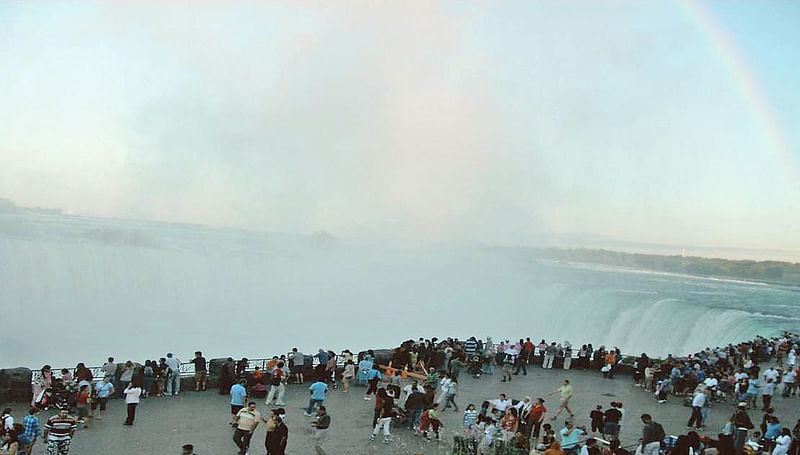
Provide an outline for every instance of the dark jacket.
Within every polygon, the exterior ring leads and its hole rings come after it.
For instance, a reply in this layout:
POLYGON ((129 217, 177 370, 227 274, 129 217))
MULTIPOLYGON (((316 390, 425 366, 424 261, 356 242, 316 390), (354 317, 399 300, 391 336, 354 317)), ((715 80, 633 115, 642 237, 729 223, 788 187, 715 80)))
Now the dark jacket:
POLYGON ((267 433, 265 444, 268 455, 284 455, 288 440, 288 427, 282 422, 272 431, 267 433))
POLYGON ((419 410, 424 409, 429 406, 430 402, 426 394, 422 393, 418 391, 413 391, 406 400, 405 405, 405 410, 419 410))

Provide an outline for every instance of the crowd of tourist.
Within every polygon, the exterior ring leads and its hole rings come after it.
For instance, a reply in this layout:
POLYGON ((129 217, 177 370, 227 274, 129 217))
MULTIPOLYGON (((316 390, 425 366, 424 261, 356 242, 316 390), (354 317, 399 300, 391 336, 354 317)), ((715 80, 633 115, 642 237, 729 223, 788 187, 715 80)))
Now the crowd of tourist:
MULTIPOLYGON (((634 384, 652 392, 657 403, 679 398, 691 407, 686 434, 667 438, 663 427, 646 414, 642 415, 642 438, 626 446, 619 438, 626 412, 620 400, 585 412, 588 427, 580 424, 570 401, 576 392, 568 379, 546 396, 486 397, 463 407, 463 427, 452 430, 455 453, 473 454, 542 452, 546 455, 626 455, 631 452, 647 455, 667 451, 674 455, 727 455, 769 452, 773 455, 799 455, 800 421, 791 429, 779 421, 770 404, 775 392, 787 397, 796 396, 798 336, 786 334, 770 339, 760 337, 740 344, 704 350, 686 357, 654 360, 643 354, 625 364, 619 349, 545 341, 535 343, 529 338, 496 343, 491 339, 410 339, 391 351, 367 351, 355 356, 348 349, 339 354, 323 349, 309 356, 294 348, 285 355, 275 356, 252 370, 248 359, 221 361, 215 378, 219 392, 230 396, 232 438, 241 455, 249 454, 252 434, 262 423, 267 430, 264 446, 268 455, 284 455, 290 433, 286 423, 286 384, 309 384, 305 415, 311 418, 312 444, 322 454, 332 420, 325 403, 330 392, 351 393, 351 383, 367 387, 363 397, 374 409, 367 436, 391 444, 393 427, 409 431, 425 440, 439 440, 442 435, 441 413, 450 408, 460 412, 459 380, 490 375, 505 383, 527 374, 529 368, 593 369, 612 381, 623 367, 632 372, 634 384), (707 420, 711 402, 732 403, 735 408, 727 424, 715 438, 697 434, 707 420), (760 426, 753 425, 749 412, 761 408, 760 426), (272 409, 265 415, 258 410, 258 398, 272 409)), ((102 420, 111 398, 124 398, 128 413, 123 425, 134 426, 139 400, 150 397, 173 396, 181 393, 181 361, 171 353, 157 361, 116 363, 111 356, 102 367, 102 378, 96 378, 83 363, 55 374, 48 365, 33 380, 31 408, 18 424, 9 408, 2 413, 2 449, 11 454, 30 454, 39 436, 44 438, 48 455, 66 455, 77 427, 88 428, 92 419, 102 420), (40 425, 39 413, 51 407, 59 410, 40 425)), ((194 391, 206 391, 210 365, 199 350, 193 357, 194 391)), ((192 453, 192 445, 185 445, 183 453, 192 453)))

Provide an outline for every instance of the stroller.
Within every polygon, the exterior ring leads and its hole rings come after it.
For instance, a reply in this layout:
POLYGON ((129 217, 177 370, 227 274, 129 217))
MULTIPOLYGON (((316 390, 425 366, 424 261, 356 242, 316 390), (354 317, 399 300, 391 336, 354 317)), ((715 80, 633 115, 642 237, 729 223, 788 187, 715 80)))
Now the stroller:
POLYGON ((470 358, 470 364, 468 368, 468 373, 475 379, 479 379, 483 373, 482 366, 482 362, 479 356, 475 355, 470 358))

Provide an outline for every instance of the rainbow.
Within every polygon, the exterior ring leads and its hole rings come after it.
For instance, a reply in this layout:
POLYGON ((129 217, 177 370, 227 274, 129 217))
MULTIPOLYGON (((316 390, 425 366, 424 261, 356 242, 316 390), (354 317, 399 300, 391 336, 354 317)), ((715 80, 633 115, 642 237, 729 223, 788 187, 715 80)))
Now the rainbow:
POLYGON ((753 108, 754 114, 763 131, 766 148, 776 157, 787 174, 790 184, 798 185, 800 181, 795 176, 793 163, 789 145, 782 132, 780 123, 766 95, 760 86, 757 76, 752 70, 746 59, 738 49, 733 38, 718 21, 714 18, 709 10, 703 6, 703 2, 695 0, 683 0, 682 3, 688 15, 708 36, 722 61, 729 68, 730 73, 739 92, 746 102, 753 108))

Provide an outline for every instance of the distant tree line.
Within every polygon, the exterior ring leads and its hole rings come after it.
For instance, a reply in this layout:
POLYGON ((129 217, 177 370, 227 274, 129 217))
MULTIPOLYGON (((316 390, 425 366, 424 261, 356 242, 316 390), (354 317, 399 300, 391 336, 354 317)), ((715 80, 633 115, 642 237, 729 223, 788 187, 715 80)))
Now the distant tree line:
POLYGON ((628 253, 599 249, 570 249, 548 248, 532 250, 535 256, 547 259, 626 267, 658 271, 716 277, 743 279, 785 284, 800 285, 800 263, 794 263, 777 261, 734 260, 715 258, 674 256, 628 253))

